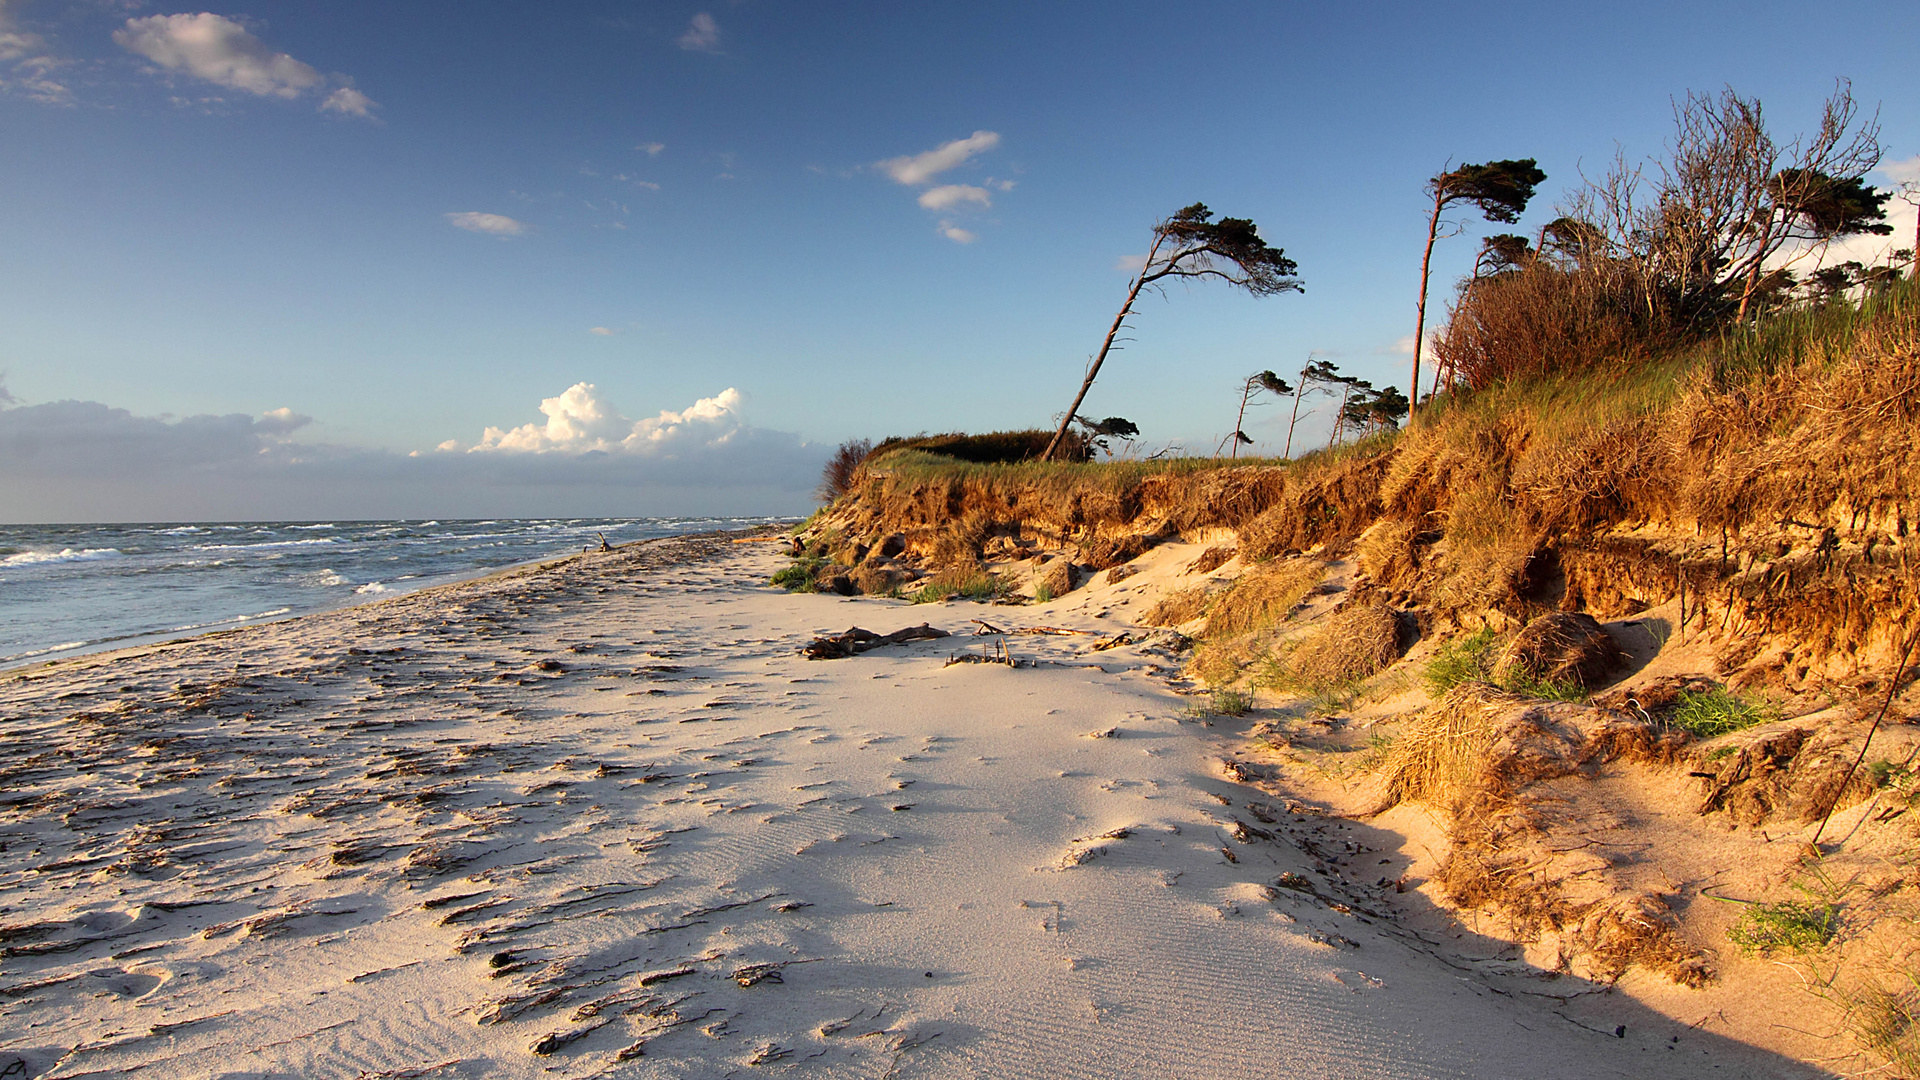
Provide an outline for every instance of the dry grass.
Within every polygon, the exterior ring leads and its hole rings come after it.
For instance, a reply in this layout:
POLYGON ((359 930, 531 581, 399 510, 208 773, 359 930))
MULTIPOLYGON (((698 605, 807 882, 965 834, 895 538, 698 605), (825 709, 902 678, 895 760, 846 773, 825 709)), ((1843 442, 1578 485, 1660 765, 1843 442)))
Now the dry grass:
POLYGON ((1300 644, 1286 659, 1285 670, 1290 680, 1299 687, 1320 695, 1371 677, 1392 663, 1399 655, 1399 619, 1383 602, 1353 604, 1333 615, 1323 627, 1300 644))
POLYGON ((1140 622, 1146 626, 1169 627, 1178 626, 1198 618, 1206 611, 1209 600, 1209 593, 1204 587, 1192 587, 1164 595, 1140 616, 1140 622))
POLYGON ((1528 699, 1479 682, 1456 685, 1435 705, 1401 731, 1382 769, 1387 806, 1404 801, 1423 801, 1453 815, 1489 786, 1487 771, 1489 753, 1514 709, 1529 704, 1528 699))
POLYGON ((1248 633, 1265 629, 1285 620, 1295 607, 1325 576, 1325 564, 1311 560, 1289 560, 1257 565, 1238 579, 1214 600, 1207 612, 1207 623, 1202 635, 1209 638, 1248 633))

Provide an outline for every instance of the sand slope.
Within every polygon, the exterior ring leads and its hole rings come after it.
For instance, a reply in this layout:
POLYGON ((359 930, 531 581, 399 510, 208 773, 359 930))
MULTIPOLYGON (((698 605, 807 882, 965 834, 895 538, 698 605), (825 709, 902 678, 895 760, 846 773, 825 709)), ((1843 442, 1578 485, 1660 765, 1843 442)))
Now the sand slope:
POLYGON ((1551 1000, 1511 998, 1442 964, 1330 893, 1307 857, 1267 827, 1289 813, 1221 774, 1238 727, 1190 716, 1160 676, 1171 664, 1132 645, 1094 654, 1089 635, 1011 637, 1019 667, 944 662, 990 639, 946 638, 818 663, 795 654, 812 634, 857 624, 884 632, 915 623, 1101 626, 1094 614, 785 595, 759 586, 780 560, 764 545, 698 538, 661 541, 329 615, 0 676, 0 1066, 28 1076, 488 1076, 674 1076, 1364 1077, 1818 1075, 1648 1014, 1618 1039, 1557 1017, 1551 1000))

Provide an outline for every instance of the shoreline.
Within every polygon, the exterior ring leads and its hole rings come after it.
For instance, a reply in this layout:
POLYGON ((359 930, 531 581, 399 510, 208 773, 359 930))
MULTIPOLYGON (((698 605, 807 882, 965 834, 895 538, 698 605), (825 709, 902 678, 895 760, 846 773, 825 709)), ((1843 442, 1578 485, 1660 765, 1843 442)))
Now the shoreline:
MULTIPOLYGON (((409 598, 434 590, 463 585, 579 557, 580 552, 561 555, 544 556, 458 575, 386 596, 372 596, 314 610, 271 616, 236 616, 198 628, 141 633, 86 643, 70 648, 57 646, 11 659, 0 659, 0 678, 22 670, 125 651, 175 645, 217 636, 409 598)), ((745 529, 723 530, 645 538, 615 545, 613 550, 668 539, 738 533, 749 534, 770 529, 785 529, 798 522, 799 518, 745 529)))
POLYGON ((787 594, 765 587, 779 553, 715 536, 644 541, 599 558, 570 556, 371 604, 0 676, 0 788, 0 1070, 18 1057, 27 1076, 71 1077, 137 1067, 151 1076, 201 1076, 212 1053, 232 1075, 685 1076, 809 1062, 831 1075, 1244 1076, 1286 1064, 1298 1076, 1639 1075, 1656 1052, 1666 1075, 1816 1075, 1800 1065, 1632 1008, 1629 1037, 1586 1031, 1545 1003, 1502 995, 1421 953, 1375 916, 1317 887, 1313 861, 1266 824, 1292 812, 1226 775, 1247 724, 1197 713, 1167 684, 1169 658, 1139 644, 1092 651, 1121 622, 1079 595, 1029 610, 787 594), (810 637, 858 624, 883 632, 925 621, 958 634, 824 662, 798 655, 810 637), (1013 636, 1019 667, 951 660, 991 655, 999 638, 966 636, 975 616, 1008 630, 1042 625, 1074 632, 1013 636))

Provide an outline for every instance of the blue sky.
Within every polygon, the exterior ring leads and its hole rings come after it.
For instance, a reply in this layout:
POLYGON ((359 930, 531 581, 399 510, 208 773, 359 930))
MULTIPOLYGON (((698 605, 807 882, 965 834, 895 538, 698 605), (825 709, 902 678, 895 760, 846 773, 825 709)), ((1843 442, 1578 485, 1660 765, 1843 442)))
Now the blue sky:
MULTIPOLYGON (((1729 86, 1762 99, 1778 132, 1802 130, 1839 76, 1880 116, 1889 160, 1920 156, 1919 9, 1899 4, 974 4, 289 3, 255 0, 209 10, 134 0, 5 0, 0 5, 0 370, 21 430, 0 481, 0 517, 39 518, 803 510, 818 462, 842 438, 1045 425, 1068 401, 1128 282, 1120 260, 1143 249, 1152 222, 1194 200, 1254 221, 1299 264, 1307 292, 1256 301, 1220 288, 1178 288, 1142 307, 1129 348, 1110 360, 1084 411, 1134 418, 1147 441, 1206 453, 1230 426, 1235 386, 1250 370, 1298 368, 1310 349, 1380 384, 1404 384, 1428 177, 1450 161, 1536 156, 1550 177, 1525 225, 1537 225, 1582 164, 1659 152, 1674 95, 1729 86), (217 460, 153 467, 186 416, 240 417, 255 424, 217 460), (102 450, 91 474, 48 462, 66 441, 124 430, 125 469, 102 450), (508 438, 581 382, 595 388, 560 427, 508 438), (943 160, 900 163, 964 139, 943 160)), ((1470 264, 1477 241, 1463 236, 1437 250, 1440 291, 1470 264)), ((1249 430, 1267 444, 1279 433, 1270 415, 1249 430)))

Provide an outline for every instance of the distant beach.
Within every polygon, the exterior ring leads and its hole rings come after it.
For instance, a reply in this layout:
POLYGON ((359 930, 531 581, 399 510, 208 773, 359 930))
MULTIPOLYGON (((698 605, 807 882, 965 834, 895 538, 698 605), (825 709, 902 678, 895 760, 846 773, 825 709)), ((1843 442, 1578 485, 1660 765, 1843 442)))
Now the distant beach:
POLYGON ((0 668, 159 638, 234 627, 384 598, 534 560, 575 553, 605 537, 612 543, 761 524, 775 518, 610 518, 33 525, 0 525, 0 668))

